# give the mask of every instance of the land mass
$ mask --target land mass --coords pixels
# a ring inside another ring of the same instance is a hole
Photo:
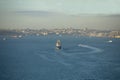
[[[116,38],[120,38],[120,30],[108,30],[110,31],[106,30],[101,30],[87,29],[88,28],[82,29],[78,29],[70,28],[56,29],[45,29],[35,30],[27,28],[28,29],[24,29],[16,30],[18,29],[12,30],[0,30],[0,36],[16,37],[20,37],[28,35],[37,35],[35,36],[45,35],[43,36],[55,34],[56,35],[67,35],[82,36],[97,37],[105,37]]]

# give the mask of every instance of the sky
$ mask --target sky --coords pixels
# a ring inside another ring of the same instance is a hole
[[[14,29],[29,28],[33,29],[50,28],[67,28],[71,27],[78,28],[83,28],[87,27],[87,28],[108,30],[111,29],[120,29],[120,22],[119,24],[120,18],[120,0],[0,0],[0,29]]]

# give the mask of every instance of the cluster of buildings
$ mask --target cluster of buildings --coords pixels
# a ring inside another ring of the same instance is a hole
[[[116,30],[118,31],[114,30],[109,31],[97,30],[90,29],[84,28],[86,29],[80,29],[68,28],[65,28],[61,29],[42,29],[38,30],[28,29],[14,30],[0,30],[0,35],[7,35],[13,37],[21,37],[27,35],[34,35],[38,36],[42,35],[46,36],[47,35],[55,35],[53,34],[58,35],[71,35],[82,36],[97,37],[107,37],[116,38],[120,38],[120,30]]]

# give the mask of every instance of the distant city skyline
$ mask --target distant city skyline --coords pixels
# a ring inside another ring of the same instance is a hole
[[[120,4],[120,0],[80,0],[59,0],[0,0],[0,29],[16,29],[29,28],[33,29],[50,28],[67,28],[71,27],[76,28],[84,28],[86,27],[90,29],[101,29],[103,30],[116,29],[116,30],[120,29]]]

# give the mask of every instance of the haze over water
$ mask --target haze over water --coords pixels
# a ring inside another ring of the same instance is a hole
[[[0,0],[0,29],[21,29],[25,28],[36,29],[47,28],[45,29],[58,28],[70,28],[68,27],[77,28],[84,28],[86,27],[90,29],[110,30],[112,29],[116,30],[120,29],[120,25],[119,20],[120,22],[120,0],[91,0],[93,1],[87,0],[59,0],[61,1],[55,0],[25,0],[19,0],[21,1],[15,0]]]
[[[120,31],[119,33],[120,27],[120,0],[58,0],[4,0],[0,0],[0,80],[120,80]],[[62,50],[55,50],[55,44],[58,39],[60,39],[62,44]],[[78,29],[77,34],[69,34],[70,30],[75,33],[77,32],[71,29]],[[53,34],[59,34],[59,29],[63,29],[62,34],[58,36]],[[85,33],[89,36],[88,34],[91,34],[91,36],[97,36],[99,37],[84,37]],[[52,33],[49,34],[46,31],[53,28]],[[105,31],[112,31],[106,33]],[[64,34],[65,32],[70,35]],[[92,30],[94,32],[88,32]],[[107,38],[109,37],[115,37],[113,38]],[[101,36],[106,35],[108,36]],[[56,31],[53,30],[56,29]],[[89,31],[84,31],[87,30]]]

